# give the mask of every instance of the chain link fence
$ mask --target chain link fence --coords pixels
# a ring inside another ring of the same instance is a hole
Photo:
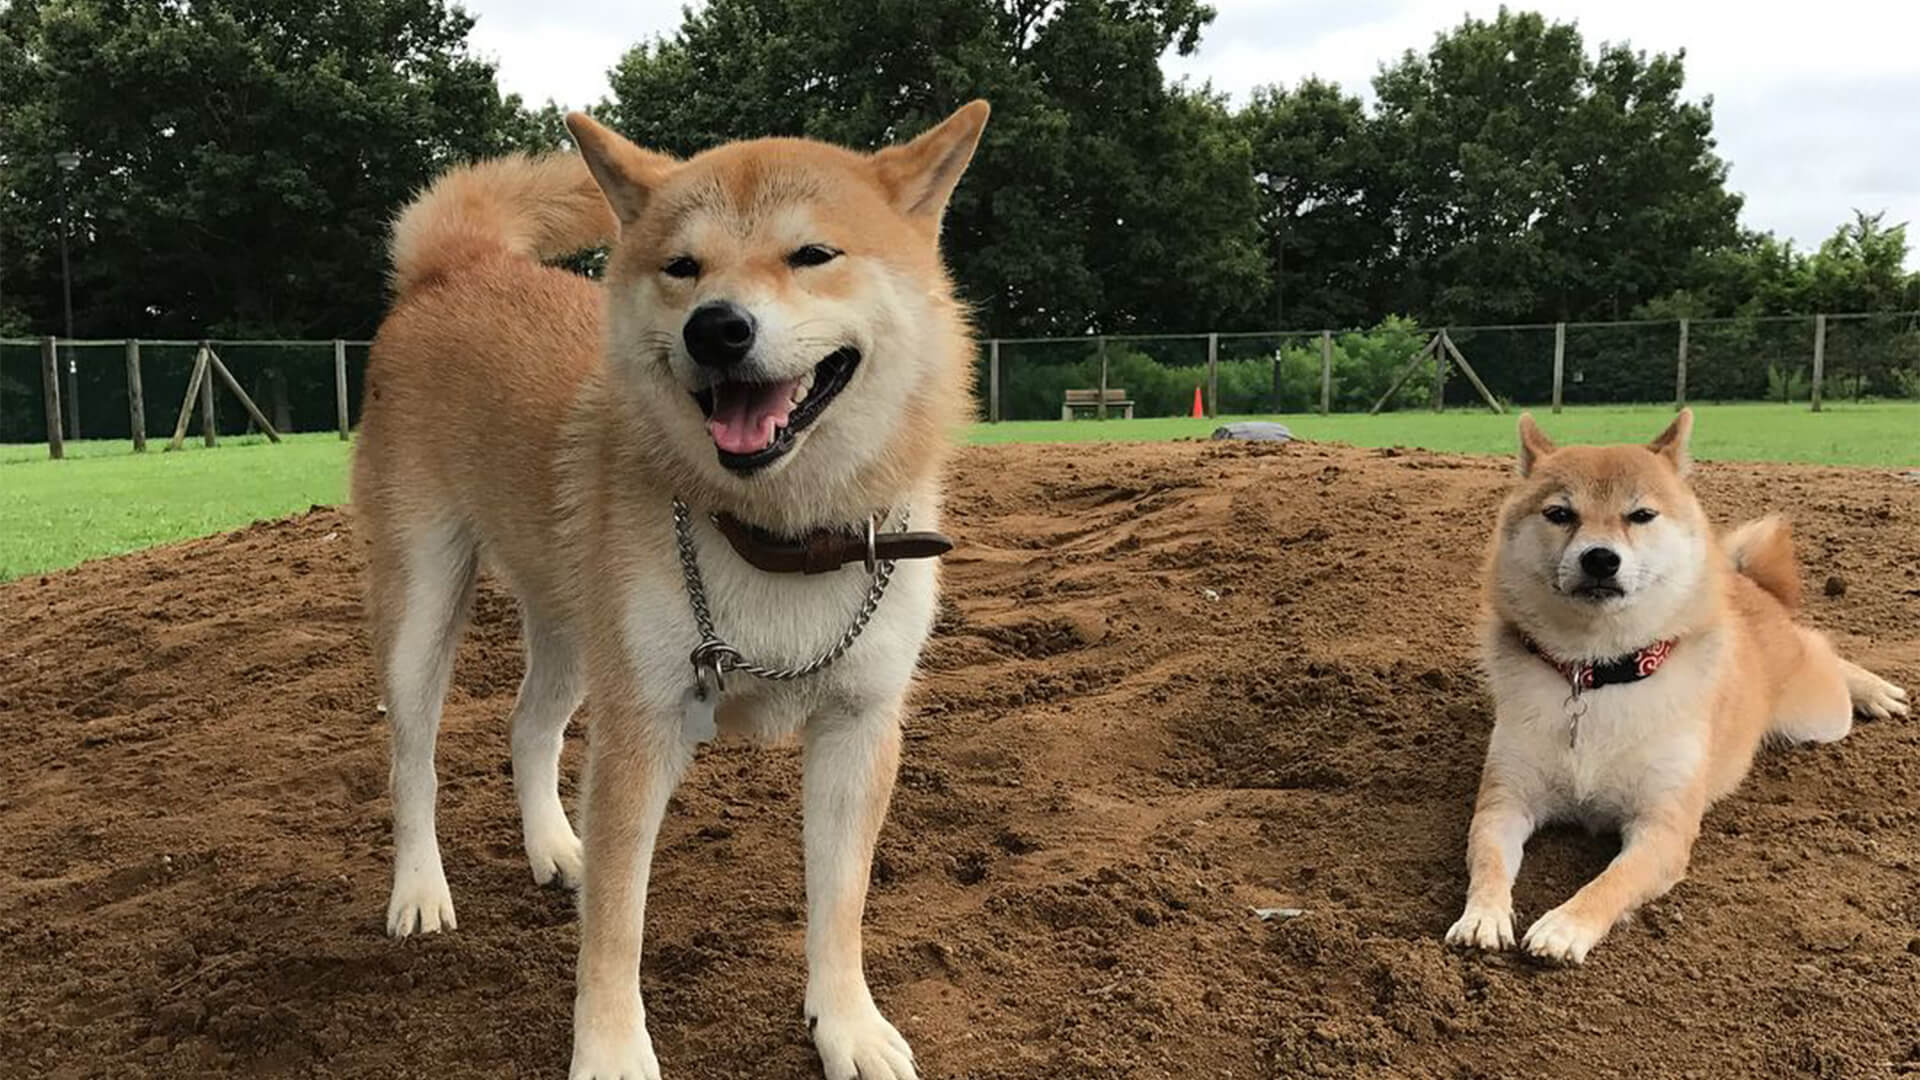
[[[1396,317],[1365,330],[987,339],[975,364],[978,394],[988,420],[1190,416],[1197,392],[1208,416],[1485,407],[1462,362],[1501,404],[1540,407],[1699,401],[1771,401],[1817,405],[1821,399],[1920,399],[1920,312],[1434,328]],[[65,439],[131,439],[131,388],[142,388],[145,436],[165,441],[175,428],[202,343],[190,341],[54,341],[47,339],[0,339],[0,443],[47,442],[49,397],[56,397]],[[206,343],[277,431],[343,431],[357,420],[369,343],[362,341],[214,341]],[[221,435],[247,434],[259,426],[222,382],[213,384],[214,428]],[[197,436],[203,422],[196,403],[186,425]],[[50,368],[59,385],[49,393]]]

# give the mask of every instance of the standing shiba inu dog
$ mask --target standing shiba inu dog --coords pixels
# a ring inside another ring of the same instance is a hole
[[[939,255],[940,219],[988,118],[977,101],[911,143],[866,155],[803,140],[771,139],[725,145],[684,161],[640,149],[580,114],[568,117],[581,157],[505,158],[449,173],[401,214],[393,239],[396,300],[373,348],[353,496],[371,542],[368,612],[393,733],[394,882],[386,925],[394,936],[455,926],[435,832],[434,740],[454,649],[480,564],[493,567],[521,603],[528,664],[511,720],[513,772],[533,876],[579,884],[581,917],[572,1076],[658,1080],[637,977],[652,847],[669,797],[701,742],[717,729],[766,736],[803,732],[808,976],[804,1011],[829,1080],[906,1080],[916,1075],[909,1046],[875,1006],[863,973],[861,927],[871,856],[895,780],[903,699],[935,611],[937,536],[937,527],[948,434],[969,415],[972,342]],[[581,842],[569,826],[555,787],[563,730],[583,696],[592,698]],[[538,261],[616,237],[603,286]]]
[[[1520,485],[1503,508],[1492,550],[1483,658],[1497,712],[1468,843],[1470,882],[1465,912],[1447,933],[1448,942],[1495,950],[1514,944],[1511,891],[1525,842],[1538,826],[1560,820],[1621,829],[1622,851],[1600,875],[1532,925],[1521,944],[1533,956],[1578,964],[1619,919],[1681,880],[1706,807],[1738,786],[1763,738],[1831,742],[1849,733],[1854,710],[1879,718],[1907,713],[1905,692],[1837,656],[1823,635],[1794,623],[1799,574],[1786,524],[1776,517],[1754,521],[1719,540],[1686,482],[1692,413],[1685,410],[1651,446],[1555,448],[1526,415],[1520,419]]]

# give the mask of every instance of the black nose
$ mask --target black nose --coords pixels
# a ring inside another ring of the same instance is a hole
[[[697,364],[713,368],[726,368],[739,363],[751,350],[755,337],[755,326],[752,316],[743,308],[730,302],[719,301],[704,304],[694,310],[685,323],[683,337],[690,355]]]
[[[1611,548],[1603,547],[1595,547],[1587,550],[1580,557],[1580,566],[1585,573],[1596,579],[1612,578],[1619,570],[1621,563],[1621,556]]]

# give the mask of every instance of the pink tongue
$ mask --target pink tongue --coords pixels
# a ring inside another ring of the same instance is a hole
[[[749,454],[764,450],[773,443],[778,427],[786,423],[793,408],[792,395],[799,379],[771,384],[721,383],[713,387],[713,409],[707,425],[717,447],[729,453]]]

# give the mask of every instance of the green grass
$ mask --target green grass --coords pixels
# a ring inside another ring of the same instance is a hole
[[[1802,405],[1741,404],[1696,406],[1694,455],[1703,460],[1741,460],[1909,468],[1920,467],[1920,403],[1831,404],[1819,415]],[[1505,455],[1515,448],[1515,414],[1497,415],[1482,411],[1402,412],[1370,416],[1349,414],[1227,418],[1280,420],[1303,440],[1342,442],[1365,447],[1403,446],[1458,453]],[[1024,421],[977,425],[969,435],[973,443],[1100,441],[1148,441],[1207,437],[1223,420],[1158,418],[1129,421]],[[1548,435],[1561,444],[1650,441],[1671,421],[1672,409],[1666,406],[1577,407],[1557,416],[1542,408],[1532,410]]]
[[[132,455],[125,441],[70,442],[66,462],[48,462],[44,445],[0,445],[0,581],[158,544],[243,526],[252,521],[339,502],[346,496],[347,445],[331,433],[293,436],[277,448],[259,439],[230,439],[211,452],[191,441],[183,452],[162,454],[156,441],[145,455]],[[1705,460],[1752,460],[1920,469],[1920,403],[1841,404],[1815,415],[1803,405],[1711,405],[1698,408],[1694,449]],[[1445,414],[1406,412],[1373,416],[1276,416],[1302,438],[1371,447],[1404,446],[1460,453],[1511,454],[1514,444],[1514,417],[1455,410]],[[976,425],[967,436],[972,443],[1139,441],[1204,438],[1222,421],[1165,418],[1128,421],[1018,422]],[[1672,416],[1666,406],[1574,408],[1558,416],[1534,410],[1550,436],[1563,443],[1645,441],[1658,433]]]
[[[332,434],[292,435],[278,447],[259,439],[231,439],[210,451],[191,441],[183,452],[160,453],[165,441],[150,441],[148,453],[134,456],[125,440],[68,443],[68,460],[47,461],[45,446],[0,446],[0,581],[191,537],[224,531],[256,521],[344,500],[346,493],[346,444]]]

